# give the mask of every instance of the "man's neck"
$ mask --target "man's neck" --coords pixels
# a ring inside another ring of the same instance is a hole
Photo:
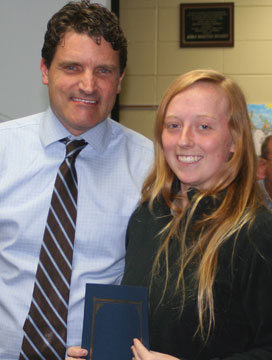
[[[264,181],[265,188],[271,200],[272,200],[272,183],[267,181],[265,178]]]

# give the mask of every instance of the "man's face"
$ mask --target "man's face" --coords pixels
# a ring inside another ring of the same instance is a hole
[[[54,113],[70,133],[77,136],[87,131],[101,122],[110,114],[115,102],[116,96],[121,91],[121,84],[124,74],[120,75],[119,52],[112,49],[112,46],[102,36],[100,45],[86,34],[79,34],[72,31],[66,33],[57,48],[52,62],[48,70],[42,58],[41,62],[42,80],[44,85],[48,85],[50,105]]]
[[[265,179],[266,188],[267,187],[272,188],[272,139],[270,139],[268,143],[268,148],[267,146],[268,152],[267,159],[260,157],[258,164],[257,171],[257,178],[260,179]]]
[[[266,183],[268,183],[271,187],[272,183],[272,139],[270,139],[268,145],[268,155],[266,160],[265,158],[265,178]]]

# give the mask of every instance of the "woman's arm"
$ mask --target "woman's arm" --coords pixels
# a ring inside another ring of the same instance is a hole
[[[178,358],[165,354],[160,353],[152,351],[147,350],[143,344],[137,339],[134,339],[133,342],[133,346],[131,347],[134,357],[133,359],[136,360],[179,360]]]

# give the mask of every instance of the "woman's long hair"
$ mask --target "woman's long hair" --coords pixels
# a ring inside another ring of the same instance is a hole
[[[153,278],[159,269],[161,258],[166,264],[166,280],[164,286],[164,295],[169,277],[169,270],[168,257],[170,240],[174,237],[178,239],[181,249],[179,273],[176,287],[176,291],[182,287],[183,299],[184,304],[186,291],[184,280],[184,270],[191,261],[195,259],[198,264],[195,275],[195,282],[197,290],[197,296],[199,320],[199,329],[203,339],[207,339],[214,324],[214,311],[213,286],[217,268],[219,249],[230,236],[238,233],[245,224],[251,223],[261,202],[261,196],[256,180],[256,158],[250,123],[245,99],[241,90],[237,84],[222,74],[211,70],[195,70],[180,76],[172,83],[165,93],[158,108],[156,119],[154,140],[155,144],[155,159],[154,166],[144,184],[142,192],[142,202],[148,201],[151,211],[155,198],[163,197],[174,215],[172,220],[162,232],[166,238],[157,254],[153,267]],[[170,168],[165,159],[162,146],[162,134],[167,107],[173,98],[195,83],[204,81],[211,83],[223,90],[229,101],[230,112],[229,127],[235,147],[235,151],[211,189],[200,191],[194,199],[193,203],[186,215],[184,210],[177,206],[177,199],[183,195],[172,193],[173,186],[175,179],[175,175]],[[204,216],[188,230],[195,210],[200,200],[205,196],[211,196],[215,200],[224,189],[225,195],[223,200],[212,213]],[[195,240],[188,245],[185,240],[188,235],[190,231],[190,238]]]

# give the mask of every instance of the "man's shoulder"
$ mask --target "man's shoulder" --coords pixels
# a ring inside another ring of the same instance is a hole
[[[119,123],[115,121],[110,119],[110,123],[112,127],[113,131],[123,136],[124,136],[125,139],[128,145],[129,146],[133,147],[134,146],[143,148],[151,153],[153,153],[153,142],[149,139],[143,135]]]
[[[44,112],[40,113],[39,113],[11,120],[6,121],[0,124],[0,134],[5,134],[6,132],[19,130],[22,129],[26,127],[35,127],[39,126],[41,118],[43,117],[44,113]]]
[[[258,180],[258,183],[260,187],[263,192],[267,206],[270,210],[271,212],[272,210],[272,203],[271,198],[265,186],[264,180]]]

